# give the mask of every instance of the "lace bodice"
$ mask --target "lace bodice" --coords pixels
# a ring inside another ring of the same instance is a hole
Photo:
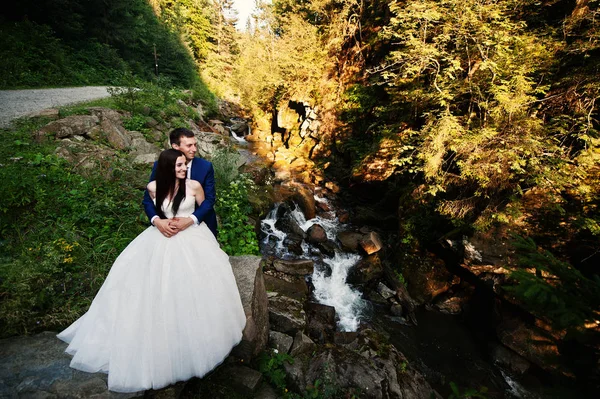
[[[191,216],[195,209],[195,196],[186,196],[180,205],[176,217],[186,217]],[[173,218],[174,216],[172,210],[172,203],[166,199],[163,203],[162,209],[164,213],[167,218]]]

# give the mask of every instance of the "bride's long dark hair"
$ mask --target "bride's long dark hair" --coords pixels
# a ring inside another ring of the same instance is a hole
[[[173,149],[167,149],[160,154],[158,160],[156,172],[156,208],[158,216],[162,219],[167,219],[162,209],[162,205],[166,198],[172,197],[172,211],[175,216],[182,201],[185,197],[186,186],[185,179],[177,179],[175,171],[175,165],[178,158],[185,155],[180,151]],[[175,194],[176,181],[179,180],[179,186]]]

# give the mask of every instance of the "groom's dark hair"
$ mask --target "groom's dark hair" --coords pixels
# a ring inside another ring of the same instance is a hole
[[[195,137],[193,132],[188,129],[184,128],[177,128],[173,130],[172,130],[169,137],[170,141],[171,144],[175,144],[179,145],[181,140],[181,137]]]

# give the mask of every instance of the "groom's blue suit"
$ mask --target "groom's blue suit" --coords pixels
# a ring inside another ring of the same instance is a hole
[[[203,220],[216,237],[217,235],[217,223],[216,214],[214,210],[214,205],[216,198],[216,193],[213,167],[211,163],[201,158],[195,157],[192,162],[190,178],[197,181],[202,185],[205,194],[205,198],[201,205],[197,206],[193,214],[197,219],[200,224]],[[157,216],[156,208],[147,190],[145,190],[143,203],[146,214],[151,221],[154,216]],[[155,176],[157,163],[155,161],[149,181],[155,180]]]

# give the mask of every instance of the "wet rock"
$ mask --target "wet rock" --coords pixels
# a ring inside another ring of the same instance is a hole
[[[334,331],[334,338],[333,342],[337,345],[348,345],[352,343],[356,340],[358,336],[358,332]]]
[[[231,122],[231,130],[237,133],[239,137],[240,136],[248,135],[249,127],[246,121],[241,119],[232,119]]]
[[[360,241],[360,245],[367,254],[370,255],[381,250],[382,246],[381,240],[379,236],[376,232],[371,231],[369,234]]]
[[[395,316],[401,317],[402,315],[403,317],[403,309],[401,305],[397,303],[394,303],[390,308],[390,313],[391,313]]]
[[[275,292],[283,296],[298,300],[303,301],[309,293],[309,289],[305,278],[281,273],[280,272],[267,270],[264,275],[267,291],[271,292]]]
[[[402,306],[404,311],[404,316],[411,320],[416,326],[418,324],[416,319],[415,310],[417,306],[417,302],[412,298],[403,282],[400,281],[394,270],[389,267],[384,265],[383,267],[384,275],[386,282],[394,289],[396,293],[396,297],[398,301]]]
[[[316,217],[316,208],[314,196],[310,190],[304,186],[297,185],[295,188],[295,192],[292,198],[299,206],[305,217],[307,221]]]
[[[59,139],[79,135],[84,135],[100,122],[100,119],[95,115],[75,115],[51,122],[39,130],[35,135],[36,141],[40,141],[49,136],[53,136]]]
[[[383,276],[383,269],[380,258],[377,253],[363,258],[354,266],[349,270],[347,280],[348,284],[361,285],[369,287],[374,286]]]
[[[307,302],[305,306],[306,313],[308,320],[307,330],[309,337],[319,343],[332,342],[334,333],[336,328],[335,315],[336,315],[334,307],[313,302]]]
[[[235,347],[231,354],[247,361],[260,353],[267,346],[269,327],[269,320],[268,301],[265,286],[260,257],[247,255],[243,256],[230,257],[230,261],[239,291],[246,316],[246,325],[243,332],[242,340],[239,345]]]
[[[496,345],[492,351],[493,362],[505,368],[518,375],[521,375],[528,371],[531,365],[526,359],[525,359],[514,352],[501,345]]]
[[[269,299],[269,320],[272,330],[288,334],[294,334],[298,331],[303,330],[306,325],[306,315],[301,302],[293,299],[282,296],[276,296]]]
[[[350,219],[350,215],[349,212],[342,210],[337,212],[338,221],[343,224],[348,223],[349,223]]]
[[[275,227],[279,230],[284,232],[287,234],[293,234],[299,237],[304,238],[306,234],[298,224],[294,218],[287,212],[277,218],[279,219],[275,222]]]
[[[322,211],[325,212],[329,212],[332,210],[330,206],[325,202],[321,201],[317,201],[316,204],[317,208]]]
[[[273,266],[277,271],[289,274],[296,275],[301,275],[312,274],[314,269],[314,261],[310,260],[301,259],[295,260],[287,260],[277,259],[273,261]]]
[[[324,228],[318,224],[314,224],[306,230],[307,236],[307,241],[314,244],[322,243],[328,240],[326,232]]]
[[[340,241],[342,248],[348,251],[357,252],[359,248],[359,242],[363,239],[363,235],[359,233],[346,231],[347,232],[339,232],[337,235],[337,239]]]
[[[312,339],[304,334],[299,330],[294,338],[292,346],[290,352],[291,356],[298,356],[305,353],[309,353],[313,351],[316,347],[316,345]]]
[[[320,242],[316,244],[316,246],[320,251],[323,254],[329,257],[334,257],[336,252],[337,246],[334,242],[330,240],[326,240],[325,242]]]
[[[395,297],[396,293],[395,291],[391,289],[381,282],[380,282],[377,287],[377,291],[384,299],[388,299]]]
[[[285,354],[289,352],[295,339],[286,334],[281,333],[277,331],[269,331],[269,346],[278,350],[279,353]]]
[[[304,254],[304,249],[302,248],[303,238],[299,236],[292,234],[288,234],[284,240],[283,245],[292,253],[300,256]]]

